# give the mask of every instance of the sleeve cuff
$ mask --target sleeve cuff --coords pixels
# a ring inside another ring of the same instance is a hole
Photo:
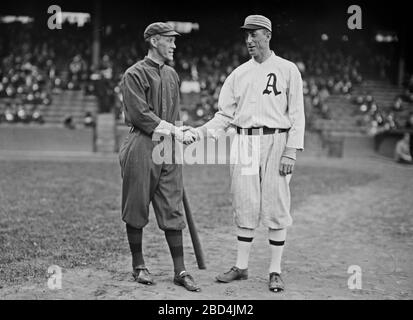
[[[286,147],[282,155],[284,157],[286,157],[292,159],[292,160],[296,160],[296,155],[297,149],[295,148]]]
[[[170,135],[174,132],[175,126],[170,123],[167,122],[163,120],[161,120],[161,121],[157,127],[155,128],[154,132],[159,134]]]

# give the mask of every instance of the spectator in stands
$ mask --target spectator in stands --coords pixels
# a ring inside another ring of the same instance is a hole
[[[368,130],[368,134],[372,136],[375,136],[381,133],[378,127],[378,124],[376,120],[373,120],[370,122],[370,126]]]
[[[384,120],[385,124],[388,124],[388,129],[391,130],[397,129],[398,125],[398,124],[395,119],[394,113],[393,112],[389,112],[391,113],[388,113]]]
[[[412,156],[410,152],[410,135],[409,133],[405,133],[402,139],[397,142],[394,155],[395,159],[398,163],[407,164],[413,164],[413,161]]]
[[[86,62],[82,57],[80,54],[76,54],[73,58],[69,65],[70,76],[70,80],[68,84],[68,89],[70,89],[79,90],[83,81],[87,77],[86,72],[87,74],[87,66]]]
[[[377,105],[374,101],[370,104],[369,113],[373,118],[378,111],[378,107]]]
[[[324,102],[330,95],[329,91],[328,90],[326,85],[324,85],[319,92],[319,96],[321,101]]]
[[[368,112],[368,108],[367,104],[363,102],[364,103],[360,104],[359,108],[360,112],[364,114]]]
[[[413,112],[411,112],[405,126],[408,131],[410,135],[410,141],[409,139],[410,147],[410,154],[413,155]]]
[[[372,95],[371,94],[367,94],[364,100],[368,107],[370,108],[373,103],[374,103],[374,99]]]
[[[356,97],[354,97],[353,102],[354,103],[357,105],[359,105],[359,106],[364,103],[364,99],[363,95],[359,95]]]
[[[70,129],[75,129],[75,126],[73,122],[73,117],[70,115],[68,115],[64,118],[63,123],[64,127]]]
[[[16,114],[15,105],[8,104],[4,113],[4,117],[6,122],[11,123],[16,122]]]
[[[87,111],[89,112],[86,112],[84,119],[84,126],[87,127],[93,127],[95,126],[95,122],[91,112]]]
[[[40,111],[35,108],[32,113],[32,120],[36,123],[42,124],[44,123],[44,119]]]
[[[331,116],[331,112],[327,104],[323,103],[321,106],[321,114],[323,119],[329,119],[333,118]]]
[[[27,123],[29,121],[29,117],[26,108],[23,106],[25,105],[19,104],[17,108],[17,121],[20,122]]]
[[[403,109],[403,102],[401,96],[397,96],[394,101],[392,107],[392,109],[396,112],[402,111]]]
[[[109,112],[113,107],[115,103],[114,101],[116,96],[114,89],[118,83],[117,79],[114,75],[113,63],[109,55],[105,54],[102,59],[98,72],[95,74],[96,80],[94,83],[95,93],[97,96],[99,104],[100,112]]]

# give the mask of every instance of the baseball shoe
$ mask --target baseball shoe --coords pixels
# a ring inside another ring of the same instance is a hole
[[[218,275],[216,278],[217,281],[227,283],[231,282],[235,280],[244,280],[248,279],[248,269],[239,269],[238,267],[234,266],[228,271]]]
[[[279,273],[273,272],[269,274],[269,290],[275,292],[280,292],[285,290],[285,286],[283,281]]]
[[[150,274],[150,273],[146,266],[142,265],[138,265],[140,266],[135,267],[132,274],[134,278],[134,280],[138,282],[143,284],[150,285],[154,284],[154,281]]]
[[[175,275],[173,280],[174,284],[185,287],[188,291],[194,291],[198,292],[201,291],[200,287],[196,284],[194,279],[193,278],[188,272],[184,271],[184,272]]]

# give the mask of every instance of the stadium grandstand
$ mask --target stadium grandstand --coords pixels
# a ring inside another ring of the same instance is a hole
[[[388,137],[399,137],[408,129],[408,121],[413,111],[413,81],[412,50],[403,9],[395,12],[374,6],[374,2],[359,1],[363,12],[363,29],[351,31],[347,25],[347,7],[344,3],[334,5],[324,0],[299,6],[273,0],[272,5],[263,2],[235,7],[228,4],[219,11],[214,3],[195,5],[185,1],[164,5],[143,1],[136,3],[120,1],[52,1],[66,13],[59,29],[50,29],[48,8],[53,4],[48,0],[26,2],[17,0],[0,4],[0,128],[3,136],[7,130],[16,132],[16,128],[61,128],[65,130],[82,130],[92,135],[93,151],[116,152],[124,134],[128,129],[123,122],[119,82],[125,70],[146,54],[142,36],[145,26],[154,21],[171,21],[183,35],[177,41],[177,48],[173,65],[181,79],[182,120],[189,125],[198,126],[209,120],[218,109],[218,98],[221,86],[229,73],[239,65],[249,59],[239,27],[246,15],[252,12],[263,13],[272,19],[274,26],[272,46],[275,53],[296,63],[302,74],[308,133],[320,136],[324,142],[335,141],[341,144],[346,137],[358,137],[375,142],[374,149],[379,152],[381,143]],[[387,18],[391,11],[392,19]]]

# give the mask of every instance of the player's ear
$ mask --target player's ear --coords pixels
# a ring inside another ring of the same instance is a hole
[[[156,47],[156,44],[157,42],[155,37],[151,37],[150,42],[152,47]]]
[[[154,36],[153,35],[150,39],[150,41],[151,47],[156,48],[157,46],[158,41],[158,37],[157,37],[158,35]]]

